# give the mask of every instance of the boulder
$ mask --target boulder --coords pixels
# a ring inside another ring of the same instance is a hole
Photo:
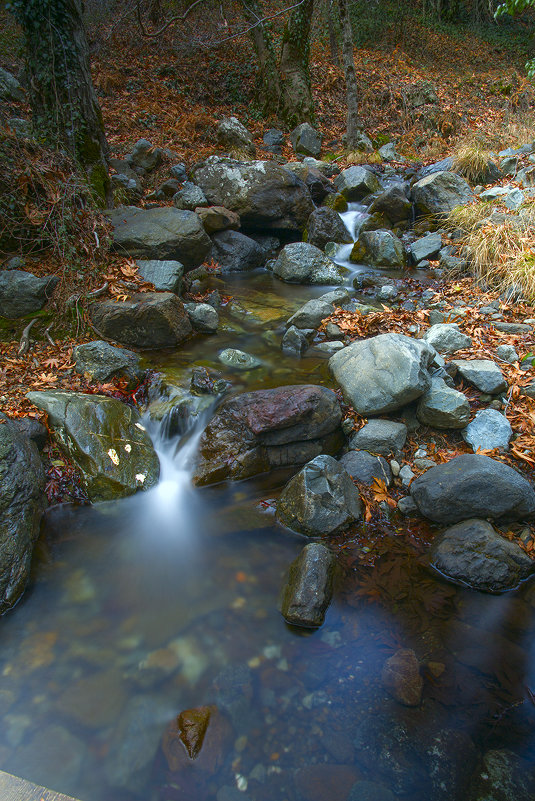
[[[242,272],[262,267],[265,261],[265,251],[256,241],[238,231],[226,230],[214,234],[212,238],[213,245],[211,257],[221,266],[223,274],[233,272]]]
[[[139,366],[140,359],[139,355],[127,349],[115,347],[104,341],[99,340],[75,346],[73,350],[73,358],[75,365],[75,369],[78,373],[88,375],[91,380],[103,383],[115,378],[126,378],[130,386],[135,386],[143,378],[144,370]]]
[[[314,284],[343,284],[348,271],[345,267],[337,265],[318,248],[306,242],[297,242],[286,245],[279,254],[273,266],[273,274],[280,279],[289,283]]]
[[[392,225],[409,219],[412,211],[412,204],[408,197],[402,185],[398,184],[394,184],[382,193],[372,202],[368,208],[369,215],[378,214],[386,216]]]
[[[514,542],[508,540],[497,533],[489,522],[479,519],[468,519],[449,528],[434,540],[429,552],[429,564],[447,578],[476,590],[492,593],[500,593],[513,589],[535,571],[535,562]]]
[[[321,150],[321,136],[308,122],[304,122],[296,127],[290,134],[290,140],[295,153],[316,158],[319,157]]]
[[[239,215],[232,211],[221,206],[210,206],[208,207],[196,207],[195,212],[200,218],[204,228],[209,235],[223,230],[232,229],[236,230],[240,228],[240,220]]]
[[[199,459],[194,479],[198,485],[213,483],[227,479],[243,479],[266,471],[270,468],[303,464],[318,454],[335,451],[341,440],[341,412],[335,393],[325,387],[309,385],[282,387],[245,393],[224,401],[202,435],[199,448]]]
[[[23,88],[17,79],[13,75],[3,68],[0,68],[0,99],[5,102],[27,102],[26,94]]]
[[[354,262],[389,269],[400,269],[406,264],[406,256],[402,242],[392,232],[384,230],[375,230],[373,231],[365,231],[361,233],[350,254],[350,260]]]
[[[352,787],[349,795],[346,801],[396,801],[396,797],[385,785],[363,780],[358,780]]]
[[[209,206],[208,202],[201,188],[195,184],[189,181],[185,181],[180,189],[173,196],[173,203],[176,208],[183,210],[188,210],[193,211],[198,207]]]
[[[59,280],[57,276],[38,277],[28,272],[15,269],[0,272],[0,315],[9,319],[14,319],[37,312],[43,307],[51,295]]]
[[[288,355],[300,357],[304,351],[306,351],[309,345],[309,336],[315,332],[310,329],[301,330],[293,324],[286,331],[282,339],[281,346],[282,351]]]
[[[91,307],[90,316],[94,328],[105,337],[123,344],[141,348],[154,349],[176,346],[181,343],[190,336],[192,329],[182,301],[173,293],[164,292],[160,293],[144,293],[132,295],[129,300],[118,303],[107,301],[96,303]]]
[[[433,377],[430,388],[420,397],[417,409],[417,417],[420,422],[431,427],[441,429],[461,429],[466,426],[470,418],[470,406],[467,398],[463,393],[449,387],[441,377]]]
[[[329,367],[335,379],[340,386],[347,402],[361,415],[382,414],[400,408],[421,396],[430,387],[431,381],[428,368],[434,357],[434,352],[427,344],[403,335],[390,333],[376,336],[366,340],[355,342],[332,356],[329,361]]]
[[[452,211],[455,207],[472,202],[475,197],[468,183],[461,176],[448,171],[434,172],[416,182],[412,188],[411,197],[419,213],[425,215],[443,215]]]
[[[284,135],[282,131],[273,128],[267,130],[263,135],[263,139],[264,149],[279,155],[282,153],[282,147],[284,143]]]
[[[317,298],[309,301],[302,307],[295,312],[288,320],[286,326],[294,326],[299,329],[316,329],[320,325],[322,321],[333,313],[335,308],[333,304],[325,301],[321,298]]]
[[[315,204],[319,204],[324,200],[327,195],[335,193],[334,187],[324,174],[317,169],[301,162],[289,162],[284,165],[284,169],[291,171],[291,172],[304,182]]]
[[[451,354],[461,349],[471,347],[472,341],[469,336],[460,331],[459,325],[455,323],[437,323],[429,328],[424,334],[422,338],[438,352]]]
[[[13,606],[24,590],[29,578],[33,548],[38,537],[41,517],[47,505],[45,490],[45,474],[36,446],[6,417],[0,414],[0,615]]]
[[[217,130],[217,138],[218,144],[227,149],[237,151],[253,158],[256,154],[256,149],[251,134],[236,117],[232,116],[229,118],[224,118],[219,124]]]
[[[396,161],[404,161],[403,157],[398,154],[396,150],[395,142],[390,142],[383,145],[378,149],[378,153],[383,161],[389,162]]]
[[[211,249],[211,242],[203,227],[199,218],[194,212],[182,210],[172,207],[159,207],[148,209],[128,206],[118,208],[108,213],[113,229],[113,247],[124,254],[135,258],[159,260],[177,260],[184,264],[186,268],[196,267],[202,263]]]
[[[48,420],[56,438],[67,455],[79,468],[90,501],[110,500],[131,495],[139,489],[148,489],[157,483],[159,476],[159,461],[149,436],[142,425],[138,411],[113,398],[72,392],[53,391],[29,392],[27,397],[35,405],[48,413]]]
[[[384,687],[398,702],[406,706],[418,706],[421,701],[423,686],[423,679],[420,674],[418,658],[412,649],[400,649],[385,661],[382,669],[381,678]]]
[[[349,441],[350,448],[358,450],[360,449],[368,451],[372,453],[384,456],[395,455],[403,449],[407,435],[407,426],[403,423],[379,419],[377,420],[371,420],[362,427],[359,431],[352,435]]]
[[[131,166],[140,168],[148,172],[157,168],[162,163],[162,150],[154,146],[146,139],[140,139],[135,145],[128,159]]]
[[[484,409],[477,412],[474,418],[467,426],[462,433],[464,440],[471,446],[474,451],[486,449],[490,450],[494,448],[498,448],[502,451],[507,451],[513,434],[512,428],[506,417],[498,411],[494,409]]]
[[[170,172],[173,178],[177,180],[181,183],[187,180],[187,169],[184,163],[178,163],[170,166]]]
[[[309,217],[306,226],[306,241],[311,244],[321,249],[323,249],[328,242],[332,242],[346,244],[353,242],[352,238],[338,213],[332,209],[325,206],[314,210]]]
[[[372,193],[377,192],[381,189],[381,185],[375,175],[369,170],[359,166],[352,166],[342,171],[334,180],[334,184],[339,193],[348,201],[358,201]]]
[[[504,518],[525,519],[531,518],[535,512],[535,494],[529,482],[520,474],[508,466],[483,455],[475,454],[465,454],[432,468],[412,482],[410,492],[421,514],[438,523],[451,524],[475,517],[498,519]]]
[[[184,265],[177,261],[171,260],[138,260],[136,263],[141,277],[146,281],[151,282],[157,292],[171,292],[178,295],[181,291],[182,280],[184,273]]]
[[[219,323],[219,316],[217,311],[210,305],[206,303],[186,303],[184,305],[191,324],[194,330],[204,333],[216,333]]]
[[[389,464],[383,457],[370,454],[365,450],[352,450],[342,456],[339,461],[354,481],[371,486],[375,478],[381,481],[388,487],[392,481],[392,473]]]
[[[194,167],[193,178],[202,189],[210,204],[223,206],[238,213],[241,220],[242,228],[267,231],[301,231],[314,207],[312,199],[306,186],[298,177],[274,162],[270,161],[243,162],[212,156]]]
[[[279,521],[288,528],[310,537],[326,536],[340,532],[361,517],[362,507],[359,493],[345,469],[331,456],[322,454],[307,463],[288,483],[284,488],[277,503],[276,516]]]
[[[415,265],[424,260],[431,259],[437,257],[442,247],[442,236],[438,233],[431,233],[411,243],[410,252]]]
[[[336,563],[335,555],[323,544],[314,542],[306,545],[298,556],[290,566],[285,585],[282,590],[280,607],[281,612],[287,623],[305,627],[317,627],[323,624],[326,611],[331,601],[333,588],[333,580]]]
[[[461,377],[473,385],[482,392],[488,394],[496,394],[504,391],[508,388],[503,375],[499,367],[492,360],[478,359],[472,359],[470,360],[452,360],[451,364],[453,364]]]

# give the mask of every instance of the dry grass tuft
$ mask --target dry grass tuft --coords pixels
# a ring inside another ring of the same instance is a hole
[[[483,141],[476,139],[466,140],[460,144],[453,156],[453,171],[459,173],[472,185],[481,182],[485,183],[488,170],[487,166],[490,159],[490,154]]]
[[[461,231],[465,236],[473,233],[485,223],[491,213],[494,204],[490,202],[483,202],[478,200],[472,203],[454,208],[448,215],[445,221],[445,227],[451,231]]]

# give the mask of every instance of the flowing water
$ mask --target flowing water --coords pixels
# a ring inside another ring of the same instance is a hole
[[[433,530],[393,515],[372,527],[357,526],[342,549],[334,600],[321,630],[303,631],[287,627],[276,608],[284,570],[302,548],[305,540],[275,525],[272,502],[291,473],[282,471],[243,482],[195,490],[189,480],[200,433],[211,409],[175,437],[167,438],[162,424],[148,423],[161,460],[161,482],[153,490],[116,502],[87,507],[59,506],[48,510],[31,586],[17,608],[0,620],[1,651],[0,660],[0,767],[85,801],[299,801],[345,801],[356,781],[377,782],[382,788],[359,785],[358,799],[429,801],[468,798],[466,785],[478,757],[492,749],[511,749],[517,756],[501,756],[517,777],[534,762],[534,709],[528,688],[535,687],[533,591],[529,585],[499,598],[453,587],[428,573],[420,561]],[[187,387],[193,363],[218,367],[217,352],[232,344],[260,358],[263,366],[247,373],[227,373],[235,391],[292,383],[329,383],[325,356],[311,350],[301,361],[280,353],[282,322],[306,300],[329,289],[287,286],[261,272],[227,279],[224,290],[234,298],[222,311],[221,331],[213,337],[196,337],[179,353],[158,354],[147,361],[160,370],[166,383]],[[414,648],[424,668],[424,703],[416,708],[403,707],[384,691],[380,677],[384,661],[400,648]],[[183,709],[214,703],[222,714],[215,716],[199,758],[191,765],[177,757],[176,742],[165,730]],[[350,231],[361,218],[362,208],[344,215]]]

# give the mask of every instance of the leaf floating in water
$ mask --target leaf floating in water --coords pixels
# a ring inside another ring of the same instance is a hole
[[[201,750],[212,713],[216,710],[214,706],[203,706],[181,712],[177,719],[179,735],[191,759],[196,759]]]

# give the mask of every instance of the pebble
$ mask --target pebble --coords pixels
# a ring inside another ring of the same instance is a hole
[[[412,470],[409,465],[404,465],[399,472],[399,477],[401,478],[403,486],[409,486],[410,483],[415,476],[414,472]]]
[[[390,464],[390,468],[392,472],[393,476],[397,477],[400,473],[400,464],[395,460],[391,460],[389,464]]]

